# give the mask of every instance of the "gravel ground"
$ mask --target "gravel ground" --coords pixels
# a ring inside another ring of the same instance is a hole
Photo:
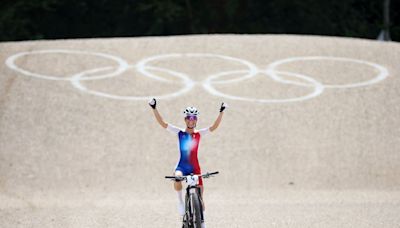
[[[24,227],[75,227],[179,227],[180,219],[177,214],[176,195],[170,182],[162,177],[171,174],[179,156],[176,145],[176,138],[157,124],[147,102],[153,96],[158,97],[158,109],[166,122],[183,127],[181,112],[184,107],[192,105],[201,110],[197,128],[209,127],[216,118],[222,100],[230,105],[219,128],[201,139],[199,159],[203,171],[221,171],[219,176],[205,181],[206,227],[400,227],[400,76],[400,47],[399,43],[331,37],[276,35],[204,35],[187,36],[38,41],[0,43],[0,161],[0,226],[5,228]]]

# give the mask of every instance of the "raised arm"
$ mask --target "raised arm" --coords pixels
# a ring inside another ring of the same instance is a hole
[[[226,110],[227,105],[224,103],[222,103],[220,108],[220,112],[216,120],[213,125],[209,128],[211,132],[217,129],[219,125],[222,120],[222,118],[225,108]]]
[[[154,97],[149,103],[150,106],[153,110],[153,112],[157,121],[163,128],[167,128],[168,124],[165,122],[164,121],[156,108],[156,100]]]

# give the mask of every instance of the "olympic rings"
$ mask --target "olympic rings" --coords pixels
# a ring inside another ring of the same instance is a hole
[[[324,88],[351,88],[365,86],[382,81],[388,76],[388,70],[382,66],[375,63],[364,61],[354,59],[339,57],[314,56],[308,56],[304,57],[297,57],[280,60],[272,63],[268,66],[268,71],[269,69],[271,74],[278,78],[278,76],[274,73],[276,68],[280,65],[291,62],[299,61],[322,60],[331,60],[345,62],[352,62],[365,65],[370,66],[377,69],[379,73],[376,77],[370,80],[362,82],[349,84],[345,85],[334,85],[324,84]],[[300,86],[309,86],[311,85],[295,82],[287,82]]]
[[[287,75],[298,78],[302,79],[309,82],[314,86],[314,90],[311,94],[295,98],[279,99],[266,99],[248,98],[230,95],[218,91],[213,87],[211,82],[214,78],[218,78],[222,76],[230,74],[243,73],[243,71],[233,71],[229,72],[225,72],[213,75],[208,78],[206,82],[202,85],[207,91],[214,95],[224,97],[230,99],[236,100],[256,102],[265,103],[274,103],[291,102],[304,100],[312,98],[319,95],[323,92],[324,88],[321,84],[313,79],[303,75],[294,73],[286,72],[277,72],[280,74]],[[284,83],[288,83],[279,77],[273,77],[273,79],[279,82]],[[258,73],[270,75],[270,71],[261,71]],[[227,82],[222,82],[225,83]]]
[[[112,60],[118,63],[118,67],[115,72],[103,75],[92,77],[88,79],[83,78],[82,80],[91,80],[102,79],[115,76],[124,72],[128,67],[128,63],[124,60],[118,57],[111,55],[102,53],[68,50],[56,49],[58,50],[45,50],[25,52],[18,53],[9,57],[6,61],[6,65],[10,68],[25,75],[44,79],[51,80],[71,80],[71,77],[67,78],[62,78],[55,76],[48,76],[30,72],[19,67],[14,62],[19,58],[26,55],[45,54],[52,53],[75,54],[91,55],[101,57]]]
[[[258,68],[255,64],[243,59],[219,54],[203,53],[177,53],[158,55],[152,56],[142,59],[135,64],[130,64],[119,57],[104,53],[72,50],[54,49],[56,50],[45,50],[21,52],[8,57],[5,63],[9,68],[18,72],[26,76],[49,80],[58,80],[69,81],[73,87],[83,92],[94,95],[107,98],[121,100],[148,100],[154,97],[161,99],[165,99],[177,97],[191,91],[194,86],[198,84],[211,94],[233,100],[245,101],[263,103],[272,103],[295,102],[307,100],[321,95],[325,88],[352,88],[371,85],[386,79],[389,74],[387,69],[379,64],[362,60],[341,57],[319,56],[311,56],[295,57],[278,60],[270,64],[264,69]],[[306,61],[325,61],[350,62],[371,67],[377,70],[378,74],[373,78],[365,81],[340,85],[326,84],[319,82],[307,75],[276,69],[280,66],[287,63]],[[99,57],[114,61],[118,65],[100,67],[87,70],[71,75],[65,75],[65,77],[60,77],[35,73],[22,68],[15,63],[17,59],[27,55],[50,54],[62,54],[86,55]],[[177,84],[183,87],[177,91],[169,94],[142,96],[121,96],[86,88],[81,81],[87,81],[105,79],[119,76],[129,69],[132,69],[141,75],[157,81],[169,84]],[[224,93],[216,89],[213,85],[224,84],[230,84],[244,81],[258,76],[256,75],[263,75],[268,77],[278,83],[296,86],[314,88],[309,94],[297,97],[277,99],[268,99],[244,97]],[[150,65],[155,62],[166,61],[180,58],[215,58],[238,63],[246,68],[239,70],[223,71],[210,75],[203,81],[194,81],[189,75],[169,69]],[[161,72],[179,79],[179,81],[171,80],[156,74],[155,72]],[[220,80],[216,80],[227,75],[241,75],[240,77],[232,79]],[[292,81],[286,77],[297,79]]]
[[[187,92],[191,90],[194,84],[187,76],[181,73],[161,68],[153,67],[148,67],[148,69],[156,70],[157,71],[166,72],[176,77],[180,78],[184,80],[185,87],[177,92],[165,95],[153,96],[142,97],[130,96],[121,96],[93,90],[89,90],[80,83],[81,79],[85,74],[90,73],[94,73],[105,70],[108,70],[112,67],[107,67],[103,68],[98,68],[87,71],[82,72],[72,77],[71,82],[74,87],[90,94],[113,99],[126,100],[149,100],[154,97],[161,99],[169,98],[172,97],[176,97]],[[130,66],[131,69],[135,66]],[[162,80],[161,78],[156,80]]]
[[[152,78],[161,80],[166,81],[165,79],[159,77],[152,74],[150,74],[146,71],[143,69],[147,68],[145,66],[149,63],[153,61],[162,60],[168,58],[180,58],[184,57],[189,58],[195,57],[218,58],[225,60],[231,61],[238,62],[248,67],[248,74],[247,74],[243,77],[239,79],[234,80],[230,80],[235,82],[244,80],[253,77],[257,74],[257,67],[253,64],[252,63],[245,60],[227,56],[215,54],[199,53],[189,53],[185,54],[177,54],[159,55],[148,58],[142,60],[137,64],[139,71],[140,72],[147,76]]]

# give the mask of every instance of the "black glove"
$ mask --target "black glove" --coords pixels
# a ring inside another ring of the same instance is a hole
[[[154,109],[156,109],[156,100],[154,97],[153,99],[149,101],[149,105]]]
[[[227,107],[227,103],[226,105],[223,101],[220,108],[220,112],[223,112]]]

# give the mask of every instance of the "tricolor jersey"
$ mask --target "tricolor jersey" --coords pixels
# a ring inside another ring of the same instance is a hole
[[[184,175],[188,175],[192,173],[195,174],[201,174],[201,169],[198,160],[198,150],[201,137],[209,133],[209,128],[199,129],[201,130],[196,131],[192,134],[185,132],[184,130],[170,124],[167,125],[167,130],[177,135],[178,139],[178,146],[180,153],[180,159],[175,168],[176,171],[181,171]],[[200,185],[202,184],[200,180]]]

